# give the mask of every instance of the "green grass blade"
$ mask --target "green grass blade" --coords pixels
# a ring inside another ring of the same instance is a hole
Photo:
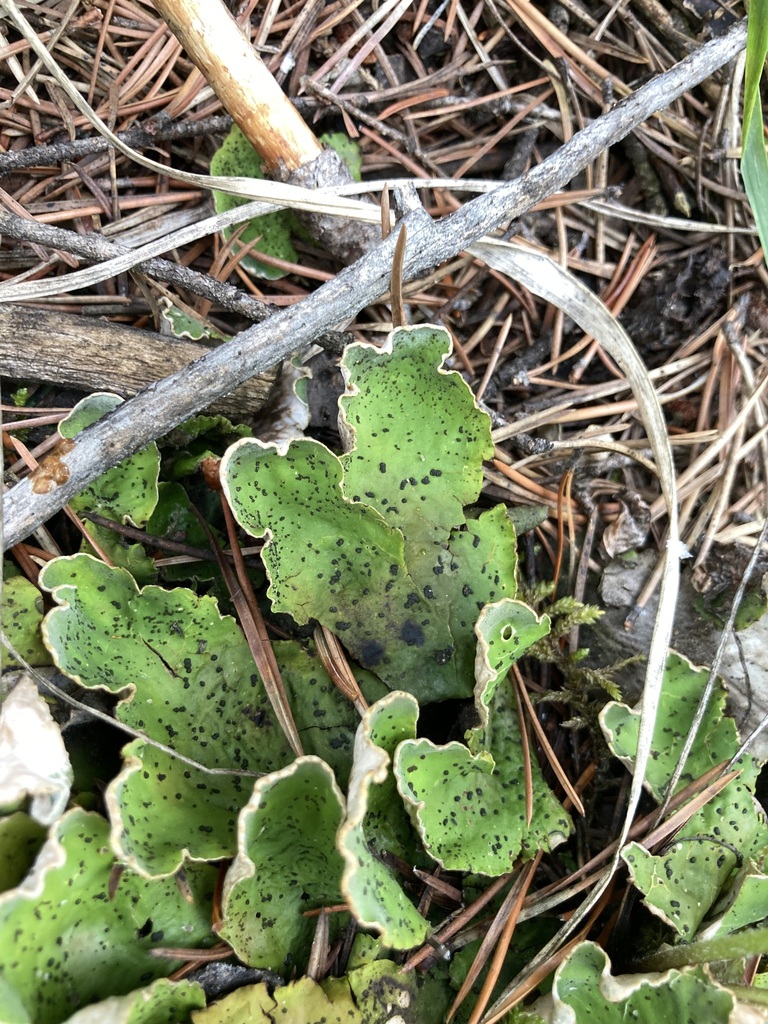
[[[745,188],[753,213],[764,254],[768,254],[768,159],[766,153],[760,97],[760,84],[768,48],[768,0],[752,0],[749,10],[745,78],[742,155],[741,167]]]

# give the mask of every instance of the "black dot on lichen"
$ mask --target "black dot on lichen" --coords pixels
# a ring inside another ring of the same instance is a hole
[[[360,655],[362,664],[366,667],[372,668],[380,664],[384,656],[384,647],[376,641],[370,640],[362,645]]]
[[[420,647],[424,645],[425,641],[424,634],[419,625],[408,619],[403,625],[400,632],[401,638],[408,646],[413,646]]]

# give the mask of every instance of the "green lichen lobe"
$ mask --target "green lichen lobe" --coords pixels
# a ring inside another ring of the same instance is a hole
[[[443,367],[452,347],[449,334],[441,328],[427,325],[395,330],[381,350],[365,344],[350,345],[342,365],[348,391],[341,401],[341,427],[347,450],[340,458],[315,441],[298,441],[281,450],[246,438],[228,451],[221,466],[222,485],[238,520],[252,535],[269,537],[263,556],[271,580],[270,595],[276,610],[288,612],[300,623],[315,619],[339,635],[357,662],[376,673],[390,688],[407,690],[423,701],[470,695],[473,687],[474,623],[486,603],[515,595],[516,537],[502,506],[477,515],[467,509],[480,495],[483,459],[492,453],[490,423],[459,374]]]

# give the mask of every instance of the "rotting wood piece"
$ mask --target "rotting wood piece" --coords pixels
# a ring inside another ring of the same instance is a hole
[[[0,376],[18,380],[45,381],[86,391],[103,390],[129,398],[148,385],[182,369],[209,351],[207,346],[99,319],[51,312],[18,305],[0,304]],[[274,369],[248,380],[230,394],[218,399],[210,410],[241,420],[258,412],[267,400],[278,375]]]

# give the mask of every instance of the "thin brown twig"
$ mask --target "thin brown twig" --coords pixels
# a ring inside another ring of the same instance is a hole
[[[579,814],[583,816],[585,812],[582,801],[564,771],[537,717],[518,666],[514,664],[512,670],[517,684],[516,689],[519,693],[530,721],[549,764],[573,805]]]
[[[521,913],[524,900],[543,855],[543,851],[539,850],[531,861],[522,869],[516,891],[516,898],[504,923],[488,972],[469,1020],[469,1024],[478,1024],[486,1008],[497,982]]]

